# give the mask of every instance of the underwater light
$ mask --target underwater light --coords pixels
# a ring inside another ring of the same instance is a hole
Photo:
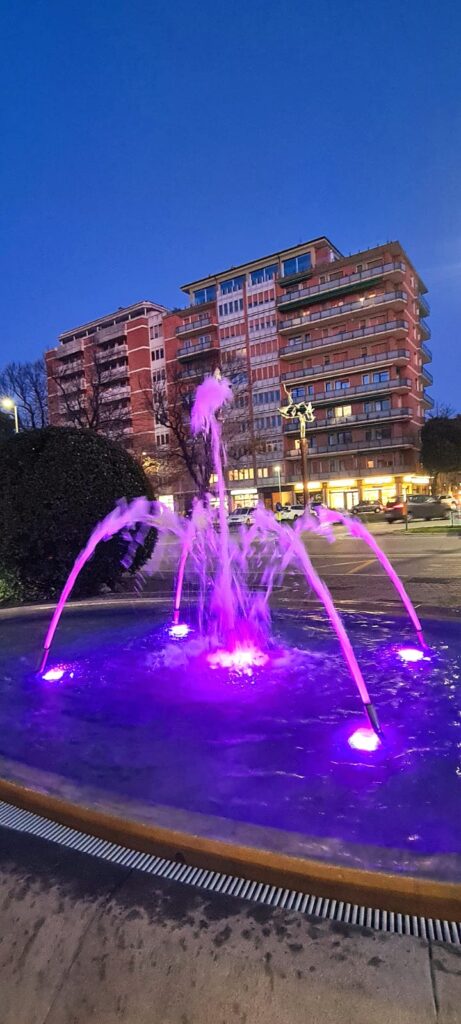
[[[268,661],[268,655],[252,645],[238,645],[232,650],[219,649],[209,654],[207,659],[209,664],[212,668],[219,668],[241,670],[262,666]]]
[[[398,654],[401,659],[406,662],[417,662],[421,660],[425,657],[424,652],[418,649],[414,648],[402,648],[398,650]]]
[[[169,633],[170,637],[177,638],[184,638],[188,635],[190,631],[190,627],[185,623],[180,623],[172,625],[169,629]]]
[[[65,673],[65,668],[56,667],[50,669],[42,675],[42,678],[47,681],[59,681],[63,677]]]
[[[364,727],[360,727],[349,737],[348,742],[352,749],[370,752],[377,750],[381,743],[381,741],[376,733],[372,730]]]

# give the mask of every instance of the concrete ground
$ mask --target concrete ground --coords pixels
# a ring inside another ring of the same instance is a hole
[[[162,1024],[408,1024],[457,1024],[461,1019],[461,949],[326,922],[171,883],[7,830],[0,830],[0,1024]]]

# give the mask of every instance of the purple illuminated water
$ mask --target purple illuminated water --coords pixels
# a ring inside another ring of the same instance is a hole
[[[191,618],[188,637],[169,636],[167,607],[155,610],[139,607],[132,610],[65,615],[57,637],[53,663],[64,672],[59,680],[36,679],[34,661],[44,617],[24,624],[4,623],[0,662],[0,716],[2,759],[28,766],[35,785],[37,769],[52,773],[69,784],[124,799],[171,807],[317,838],[326,857],[354,845],[353,863],[378,864],[382,847],[400,870],[414,869],[414,858],[424,858],[424,872],[456,872],[461,848],[461,661],[461,627],[451,623],[426,623],[431,658],[415,663],[401,661],[398,645],[411,644],[412,632],[402,619],[344,615],[345,623],[365,675],[371,678],[380,718],[386,723],[385,740],[376,750],[353,749],[348,741],[364,724],[341,652],[322,614],[274,613],[273,637],[264,666],[241,665],[237,671],[207,663],[207,649]]]
[[[46,634],[39,670],[44,677],[50,649],[61,615],[78,575],[98,545],[120,532],[129,544],[123,563],[129,568],[138,544],[142,542],[149,528],[156,528],[162,540],[172,533],[180,542],[180,554],[175,588],[172,628],[181,628],[181,601],[187,560],[193,560],[199,582],[199,594],[197,602],[197,622],[200,633],[212,642],[213,650],[208,660],[213,667],[256,666],[265,664],[265,651],[269,638],[269,600],[276,578],[282,576],[293,561],[298,566],[307,583],[322,604],[338,641],[345,661],[358,690],[370,727],[381,737],[379,720],[353,647],[332,596],[312,564],[302,535],[310,531],[322,535],[328,542],[333,539],[332,524],[339,522],[371,548],[393,583],[415,627],[420,645],[425,646],[421,625],[405,588],[389,561],[365,527],[342,513],[322,508],[317,519],[307,510],[291,529],[280,523],[261,506],[256,511],[253,526],[238,544],[231,540],[226,512],[224,469],[226,454],[222,444],[219,418],[232,398],[231,384],[216,370],[214,375],[206,377],[197,389],[191,415],[191,433],[209,435],[217,484],[217,511],[211,507],[211,501],[195,501],[190,521],[186,522],[157,503],[139,497],[129,505],[124,501],[96,526],[85,547],[77,557],[59,599]],[[259,581],[265,585],[265,593],[253,593],[246,579],[258,562],[262,569]]]

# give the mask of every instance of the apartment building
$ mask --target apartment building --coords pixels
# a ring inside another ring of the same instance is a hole
[[[229,459],[228,482],[232,505],[251,504],[262,498],[272,507],[276,501],[296,501],[303,492],[299,422],[283,420],[279,405],[305,400],[313,403],[315,420],[308,428],[308,492],[333,506],[351,508],[359,499],[389,499],[393,494],[425,491],[429,483],[419,464],[419,434],[426,411],[433,403],[426,390],[433,380],[426,364],[430,362],[427,289],[398,241],[344,257],[325,236],[184,285],[188,306],[164,317],[164,338],[168,387],[173,388],[179,379],[194,386],[218,365],[223,369],[237,365],[246,384],[246,401],[239,400],[244,412],[235,414],[234,439],[243,442]]]
[[[153,398],[159,387],[164,388],[171,408],[185,392],[194,390],[204,376],[219,367],[233,382],[234,402],[225,427],[228,451],[227,480],[231,507],[264,501],[269,506],[303,499],[299,422],[282,418],[280,406],[305,400],[313,404],[315,420],[307,429],[307,492],[333,506],[350,508],[359,500],[387,500],[394,495],[427,490],[429,483],[419,463],[419,436],[426,412],[433,404],[426,389],[431,385],[427,289],[401,245],[396,241],[346,257],[324,236],[183,285],[188,304],[173,311],[147,300],[61,334],[58,347],[47,353],[50,414],[51,423],[75,423],[75,407],[91,406],[95,379],[99,398],[98,415],[108,433],[122,437],[132,449],[153,451],[171,446],[168,430],[154,419]],[[186,471],[174,483],[179,507],[189,504],[195,490]]]
[[[166,365],[163,341],[163,318],[167,310],[164,306],[148,301],[143,301],[60,334],[58,346],[46,352],[50,422],[57,425],[97,426],[110,436],[121,439],[132,449],[151,452],[154,445],[168,445],[169,440],[165,428],[155,422],[152,409],[153,389],[156,381],[165,381]]]

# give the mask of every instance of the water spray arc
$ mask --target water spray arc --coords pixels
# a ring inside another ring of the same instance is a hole
[[[292,528],[278,522],[273,514],[261,507],[256,510],[254,524],[235,538],[230,536],[225,505],[224,454],[219,418],[222,409],[233,398],[229,381],[216,374],[205,379],[197,390],[191,420],[192,431],[210,434],[219,501],[217,511],[207,503],[195,502],[190,520],[181,518],[159,503],[138,497],[129,503],[123,501],[95,527],[86,545],[77,557],[57,603],[48,628],[40,658],[39,673],[44,676],[50,650],[62,612],[81,571],[93,554],[98,544],[121,532],[129,544],[123,563],[128,569],[148,529],[156,528],[160,539],[173,534],[180,547],[175,585],[171,635],[178,638],[187,636],[188,625],[181,622],[181,605],[186,567],[190,563],[200,582],[200,594],[197,604],[199,627],[211,639],[209,665],[227,668],[245,665],[253,659],[253,664],[261,666],[268,660],[263,649],[268,647],[269,601],[276,577],[282,577],[291,563],[299,568],[307,584],[322,604],[340,646],[345,662],[356,685],[363,708],[374,733],[381,736],[379,721],[349,637],[330,591],[312,564],[302,533],[312,532],[328,541],[334,539],[332,526],[339,522],[355,537],[367,543],[391,579],[415,628],[420,643],[424,646],[421,623],[400,579],[387,558],[363,524],[336,510],[320,509],[316,517],[308,509]],[[261,561],[259,584],[263,589],[255,593],[248,584],[250,567]],[[214,569],[213,580],[208,579],[207,568],[210,563]],[[261,559],[271,543],[271,558]]]

